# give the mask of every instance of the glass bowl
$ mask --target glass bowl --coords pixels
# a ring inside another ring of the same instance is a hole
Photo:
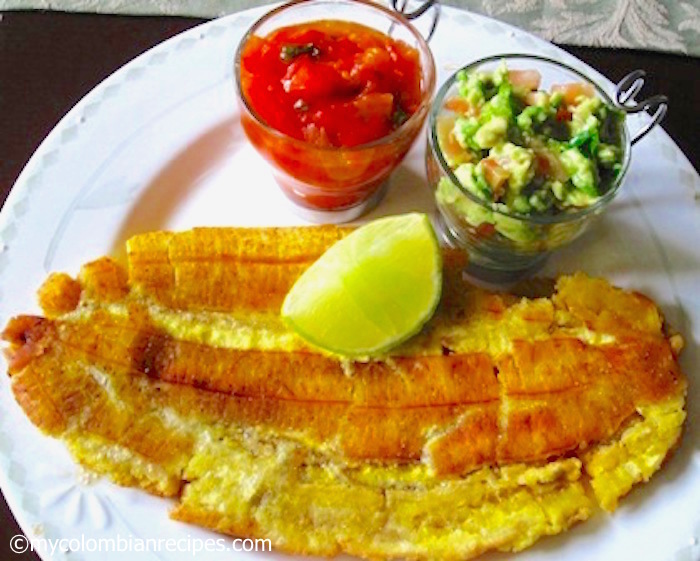
[[[275,178],[285,195],[300,207],[311,212],[301,212],[306,218],[325,222],[340,222],[352,220],[368,210],[381,199],[386,181],[408,151],[422,128],[428,113],[435,86],[435,67],[432,55],[424,38],[401,14],[367,0],[295,0],[271,11],[253,24],[241,41],[235,59],[236,90],[241,112],[241,122],[246,135],[258,151],[272,166]],[[418,51],[421,68],[422,96],[418,110],[400,126],[389,134],[371,142],[351,147],[320,147],[290,136],[271,127],[254,111],[244,92],[242,81],[242,55],[251,36],[262,37],[282,27],[318,20],[338,20],[358,23],[380,31],[396,40],[401,40]]]
[[[621,141],[622,155],[621,168],[609,190],[590,206],[554,214],[526,215],[494,209],[490,203],[481,200],[462,185],[449,165],[441,147],[439,133],[450,113],[444,104],[458,93],[457,72],[449,78],[439,91],[429,116],[428,145],[426,152],[426,164],[429,186],[433,191],[439,212],[438,221],[447,242],[456,247],[465,249],[469,255],[468,273],[475,277],[497,282],[516,280],[539,268],[551,252],[570,243],[581,235],[605,210],[616,195],[629,168],[632,144],[651,129],[649,125],[632,140],[626,125],[621,127]],[[631,107],[625,105],[642,86],[634,80],[644,73],[633,73],[621,82],[633,77],[632,92],[618,91],[616,104],[603,88],[576,69],[557,61],[534,55],[495,55],[474,62],[461,69],[467,72],[493,70],[504,60],[510,70],[538,70],[542,76],[540,89],[549,90],[552,85],[583,81],[591,84],[604,102],[628,113],[641,111],[638,104]],[[665,98],[659,96],[664,108],[660,115],[655,115],[651,125],[656,124],[665,114]]]

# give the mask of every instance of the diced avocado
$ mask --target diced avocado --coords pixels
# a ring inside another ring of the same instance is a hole
[[[506,213],[535,214],[564,212],[570,207],[584,207],[593,203],[618,179],[622,166],[623,151],[622,146],[624,114],[597,96],[579,95],[574,103],[567,102],[562,91],[532,91],[512,85],[506,64],[502,63],[495,70],[458,73],[459,92],[475,110],[470,115],[457,118],[451,130],[454,139],[464,150],[465,158],[453,158],[449,163],[455,174],[451,188],[455,199],[459,194],[464,201],[458,204],[477,208],[469,210],[472,224],[483,223],[486,211],[475,201],[474,196],[488,205],[489,212],[501,209]],[[497,213],[488,221],[504,236],[519,241],[530,240],[538,231],[525,222]],[[487,175],[498,187],[497,192],[486,180]],[[549,157],[540,151],[551,152],[559,161]],[[474,219],[475,213],[481,217],[481,223]],[[494,159],[482,165],[486,157]]]
[[[592,197],[588,194],[578,189],[569,181],[565,183],[559,182],[552,182],[552,192],[559,202],[562,207],[579,207],[586,206],[595,201],[597,197]]]
[[[516,123],[521,130],[528,133],[532,133],[534,128],[541,132],[539,125],[543,125],[549,120],[549,127],[559,124],[555,119],[557,112],[557,107],[561,100],[560,94],[554,94],[550,95],[545,92],[538,91],[532,93],[531,104],[524,108],[516,118]],[[553,101],[557,101],[556,105]]]
[[[476,150],[477,152],[480,148],[473,138],[480,126],[478,119],[474,117],[461,117],[456,119],[453,131],[454,137],[462,148]]]
[[[512,88],[507,80],[498,85],[498,92],[484,105],[480,119],[483,122],[495,117],[502,117],[506,118],[508,122],[512,122],[514,119],[512,96]]]
[[[491,148],[505,139],[507,135],[508,123],[507,119],[503,117],[494,117],[481,125],[474,135],[474,142],[482,149],[486,149]]]
[[[507,137],[509,124],[513,121],[512,89],[507,78],[507,69],[503,66],[491,74],[462,72],[458,74],[459,87],[460,93],[472,107],[480,108],[479,117],[463,117],[456,120],[454,132],[455,137],[462,147],[476,151],[489,148]]]
[[[517,125],[523,130],[528,132],[532,132],[534,126],[546,122],[548,115],[544,106],[528,106],[517,116],[516,121]]]
[[[531,107],[537,107],[545,109],[548,109],[550,105],[550,96],[547,92],[541,91],[532,92],[532,97],[533,103],[530,104]]]
[[[558,91],[552,93],[549,98],[549,102],[551,106],[552,107],[556,109],[560,106],[563,100],[563,93]]]
[[[562,151],[559,157],[574,186],[584,195],[588,197],[586,204],[590,204],[598,195],[595,170],[592,161],[586,158],[578,148],[570,148]],[[579,203],[575,206],[582,206]]]
[[[584,129],[590,129],[599,126],[599,121],[595,113],[601,106],[601,100],[597,97],[592,97],[588,98],[585,98],[573,107],[572,114],[571,127],[572,135]]]
[[[529,203],[528,198],[523,195],[518,195],[513,197],[511,201],[506,202],[507,206],[511,208],[514,211],[521,214],[528,214],[531,210],[531,206]]]
[[[595,158],[600,144],[599,132],[596,117],[589,117],[589,120],[596,121],[582,129],[573,137],[569,140],[569,146],[580,149],[578,150],[587,157],[591,158]]]
[[[471,226],[476,227],[486,223],[495,225],[496,231],[505,237],[516,242],[526,243],[536,239],[536,233],[530,225],[520,220],[499,214],[471,200],[455,185],[448,179],[443,177],[439,181],[436,192],[436,202],[443,207],[450,207],[452,211],[459,215]],[[499,205],[503,211],[508,211],[505,205]]]
[[[510,175],[508,182],[509,188],[514,194],[518,194],[533,178],[535,173],[534,159],[534,154],[533,150],[516,145],[509,142],[506,142],[491,149],[490,156],[495,158],[499,165],[508,171]]]
[[[440,179],[436,192],[436,199],[438,204],[451,207],[454,211],[460,215],[472,226],[477,227],[484,223],[494,224],[493,212],[489,209],[471,200],[455,185],[448,178],[444,177]]]
[[[479,107],[485,103],[484,88],[483,80],[481,75],[477,73],[469,73],[462,71],[458,74],[457,78],[459,82],[459,91],[461,96],[467,100],[471,107]]]
[[[600,144],[597,153],[598,162],[604,167],[608,168],[612,168],[615,164],[620,162],[621,158],[621,152],[620,148],[609,144]]]
[[[504,83],[510,84],[508,77],[508,69],[504,60],[499,65],[496,70],[492,72],[491,77],[492,82],[495,86],[499,86]]]
[[[552,138],[548,138],[546,141],[545,146],[549,151],[558,156],[564,150],[570,147],[569,142],[567,141],[563,141],[556,139]]]
[[[543,188],[530,195],[528,201],[531,207],[536,211],[542,213],[547,212],[552,207],[553,201],[553,197],[550,191],[543,186]]]
[[[567,199],[568,190],[563,182],[555,180],[549,183],[549,187],[556,199],[563,202]]]
[[[532,241],[536,239],[536,233],[531,225],[519,219],[503,215],[495,212],[493,216],[496,229],[503,236],[516,242],[524,243]],[[503,205],[502,211],[508,212],[508,209]]]
[[[580,190],[573,189],[568,193],[565,201],[567,205],[577,207],[585,207],[590,205],[598,199],[597,195],[593,196]]]
[[[493,200],[493,194],[488,184],[483,177],[483,175],[472,162],[461,165],[454,170],[455,175],[463,187],[482,200],[489,201]]]
[[[474,169],[474,179],[477,186],[480,192],[483,193],[484,197],[490,201],[493,201],[494,197],[492,188],[486,180],[482,167],[479,162]]]

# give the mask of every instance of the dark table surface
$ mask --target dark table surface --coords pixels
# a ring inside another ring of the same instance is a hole
[[[4,12],[0,21],[0,196],[3,203],[23,167],[43,139],[66,112],[97,84],[128,61],[158,43],[202,22],[198,19],[170,17],[133,17],[35,12]],[[700,59],[650,52],[562,46],[616,82],[631,69],[644,68],[650,75],[643,93],[666,93],[670,99],[670,109],[664,126],[698,170],[700,161],[700,132],[697,107],[700,90]],[[34,553],[14,555],[9,548],[10,537],[20,532],[4,500],[0,502],[0,559],[37,560]]]

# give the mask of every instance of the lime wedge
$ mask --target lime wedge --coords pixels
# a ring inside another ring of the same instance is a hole
[[[434,313],[440,298],[442,283],[442,262],[440,248],[430,221],[425,214],[412,213],[377,220],[362,226],[335,244],[304,272],[287,295],[282,307],[282,315],[289,325],[311,344],[336,354],[357,358],[375,356],[404,341],[419,331]]]

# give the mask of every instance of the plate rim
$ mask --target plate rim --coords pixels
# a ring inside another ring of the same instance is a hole
[[[142,67],[147,70],[149,59],[163,52],[171,52],[181,41],[193,38],[203,40],[207,38],[207,32],[219,26],[228,27],[238,23],[247,16],[250,20],[248,26],[261,14],[274,8],[278,3],[243,10],[196,25],[148,49],[116,70],[96,85],[75,104],[56,124],[35,150],[16,179],[0,211],[0,260],[7,259],[8,242],[6,234],[13,226],[17,228],[15,236],[21,236],[22,214],[17,213],[18,206],[31,196],[29,180],[52,163],[41,162],[43,158],[62,146],[61,133],[75,122],[81,123],[81,112],[96,100],[100,104],[99,96],[107,87],[122,83],[129,71]],[[565,50],[520,28],[485,15],[477,14],[468,10],[450,6],[442,6],[441,10],[452,13],[455,18],[465,14],[472,18],[481,26],[494,25],[511,38],[522,36],[533,42],[532,49],[557,56],[584,69],[589,75],[609,88],[613,87],[613,83],[601,73]],[[30,515],[21,504],[20,492],[15,489],[15,483],[11,481],[4,463],[0,463],[0,487],[10,510],[18,525],[29,540],[41,537],[31,525]],[[658,136],[673,149],[677,159],[675,167],[690,171],[695,177],[696,187],[700,176],[687,157],[665,130],[660,127],[652,133]],[[37,555],[44,561],[51,558],[48,553],[37,551]],[[10,455],[0,449],[0,456],[5,460],[10,460]],[[5,272],[0,269],[0,280]],[[440,33],[439,23],[436,34]],[[0,428],[4,424],[0,418]],[[655,235],[654,227],[650,228]]]

